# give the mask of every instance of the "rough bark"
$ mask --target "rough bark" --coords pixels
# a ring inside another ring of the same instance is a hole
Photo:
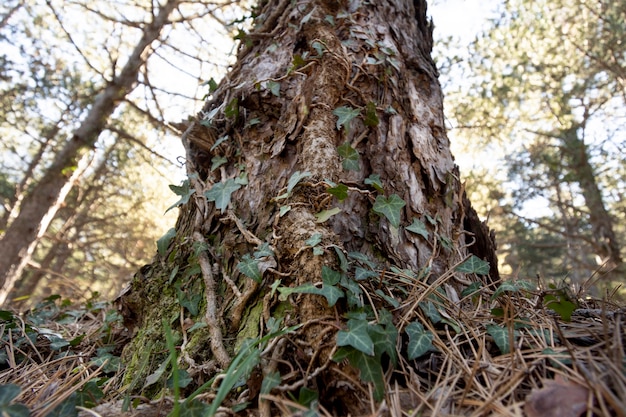
[[[237,63],[184,134],[190,187],[195,192],[181,208],[175,234],[153,263],[142,268],[119,301],[128,326],[136,331],[132,343],[126,348],[127,380],[132,389],[141,390],[145,376],[166,359],[162,343],[164,328],[173,327],[180,350],[179,362],[200,383],[215,375],[216,370],[224,369],[247,337],[258,338],[271,332],[273,322],[303,326],[267,349],[257,370],[249,376],[245,398],[256,403],[262,415],[276,415],[265,397],[258,397],[260,379],[278,369],[282,376],[280,392],[294,392],[304,386],[317,391],[323,407],[336,415],[362,415],[370,406],[355,370],[343,362],[332,362],[337,329],[345,329],[346,311],[382,311],[386,294],[401,301],[393,313],[399,331],[414,317],[415,303],[440,288],[452,296],[467,278],[453,269],[468,256],[468,243],[481,242],[472,249],[479,257],[493,261],[491,279],[497,279],[493,241],[465,198],[444,128],[442,95],[431,54],[432,38],[424,1],[342,2],[319,0],[310,2],[272,1],[261,3],[255,29],[243,42]],[[323,266],[345,274],[346,284],[365,289],[360,300],[343,298],[331,307],[324,296],[297,293],[281,298],[275,289],[322,283]],[[399,226],[372,210],[377,198],[395,195],[407,204],[401,208]],[[235,187],[227,208],[220,209],[205,194],[226,184]],[[358,169],[345,170],[338,148],[346,142],[358,152]],[[357,254],[368,258],[372,265],[368,280],[357,281],[354,276]],[[240,272],[241,261],[255,259],[263,279],[257,282]],[[339,127],[335,110],[341,106],[361,111],[350,123]],[[343,202],[333,197],[327,189],[336,183],[350,187]],[[319,222],[316,214],[333,207],[342,210],[326,221]],[[417,218],[426,230],[422,235],[405,229]],[[186,307],[199,291],[203,296],[196,313]],[[308,173],[293,188],[288,185],[295,172]],[[202,321],[206,327],[187,333],[188,326]],[[372,175],[379,175],[382,190],[372,186]],[[274,255],[255,253],[266,243]],[[211,165],[219,158],[226,163],[214,169]],[[316,252],[308,239],[317,236]]]
[[[604,200],[596,179],[594,170],[589,160],[588,149],[584,141],[579,138],[578,131],[581,127],[577,125],[560,133],[563,143],[562,150],[567,159],[572,177],[579,185],[587,207],[589,211],[589,221],[592,231],[594,251],[600,256],[604,272],[613,270],[621,266],[622,262],[619,243],[615,235],[613,224],[614,220],[605,207]]]
[[[41,179],[30,191],[21,204],[19,214],[7,229],[0,242],[0,288],[0,306],[4,303],[7,296],[19,278],[33,251],[38,239],[46,230],[42,221],[45,217],[52,219],[61,202],[59,198],[63,189],[68,184],[67,170],[75,167],[83,151],[93,146],[106,125],[107,120],[122,100],[134,87],[141,67],[145,61],[145,52],[159,36],[164,26],[168,23],[169,16],[178,4],[180,0],[170,0],[156,12],[153,20],[145,26],[142,37],[135,47],[126,64],[118,75],[114,77],[96,98],[86,118],[76,130],[61,151],[56,155],[54,160]]]

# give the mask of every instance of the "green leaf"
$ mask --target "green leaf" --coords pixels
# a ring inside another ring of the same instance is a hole
[[[279,82],[271,81],[271,80],[266,83],[266,86],[274,96],[279,97],[280,97],[280,88],[281,86]]]
[[[322,279],[324,284],[329,285],[335,285],[340,282],[342,275],[341,273],[332,269],[325,265],[323,266],[322,267]]]
[[[380,276],[377,272],[367,269],[360,267],[356,267],[355,270],[355,280],[359,281],[364,280],[370,278],[377,278]]]
[[[237,184],[233,179],[229,179],[216,184],[208,191],[204,193],[208,201],[214,201],[217,209],[224,211],[228,206],[230,204],[231,194],[241,188],[241,185]]]
[[[233,98],[228,104],[225,109],[224,112],[225,116],[236,120],[238,118],[239,114],[239,107],[238,100],[237,98]]]
[[[409,360],[412,360],[425,354],[429,351],[436,350],[432,343],[434,336],[430,331],[425,330],[422,324],[418,322],[411,322],[406,328],[406,332],[409,337],[409,341],[407,351]]]
[[[251,258],[250,254],[245,254],[237,265],[237,269],[242,273],[248,277],[261,284],[262,279],[262,275],[259,269],[259,261]]]
[[[347,272],[349,267],[349,264],[347,259],[341,248],[333,244],[333,248],[338,258],[340,263],[340,267],[342,271]]]
[[[316,214],[315,213],[316,220],[317,218],[316,223],[322,223],[326,222],[329,218],[341,212],[342,211],[340,208],[336,207],[328,210],[324,210]]]
[[[91,379],[79,390],[77,392],[76,405],[87,408],[92,408],[98,405],[100,400],[104,397],[104,392],[100,387],[108,378],[98,378],[96,379]]]
[[[336,287],[323,284],[321,288],[316,287],[314,284],[308,283],[294,288],[288,287],[279,287],[278,290],[280,294],[279,299],[281,301],[285,301],[290,294],[297,293],[320,295],[325,297],[330,307],[334,306],[338,300],[344,296],[343,291]]]
[[[216,81],[212,78],[210,78],[205,84],[209,86],[209,93],[211,93],[215,92],[218,87],[218,85]]]
[[[343,169],[348,170],[359,171],[359,155],[357,151],[347,142],[343,143],[345,144],[340,145],[337,149],[339,156],[343,158],[342,165]]]
[[[487,332],[493,339],[502,354],[506,354],[511,353],[512,346],[515,344],[511,344],[510,335],[509,329],[494,324],[486,325]],[[519,331],[515,330],[512,332],[513,338],[513,342],[515,343],[519,335]]]
[[[369,177],[364,180],[365,185],[370,185],[374,187],[378,192],[383,193],[383,185],[379,174],[371,174]]]
[[[18,385],[12,384],[7,384],[5,385],[0,385],[0,405],[5,405],[10,403],[21,393],[21,389]]]
[[[177,378],[178,388],[184,388],[188,386],[193,380],[185,369],[176,369],[177,374]],[[174,382],[175,378],[173,376],[167,379],[166,386],[172,390],[174,387]]]
[[[211,414],[208,414],[209,406],[203,402],[193,399],[189,401],[185,401],[180,404],[179,413],[179,417],[191,417],[206,416]]]
[[[398,335],[398,331],[392,323],[384,327],[381,325],[370,326],[369,333],[374,344],[375,356],[380,360],[383,354],[386,353],[389,357],[394,365],[395,366],[397,364],[398,360],[396,348],[396,344]]]
[[[374,344],[368,332],[368,323],[366,320],[350,319],[348,322],[348,330],[346,331],[342,330],[337,333],[337,346],[350,346],[370,356],[374,356]]]
[[[175,228],[171,228],[166,232],[167,233],[157,240],[157,248],[159,255],[163,256],[167,251],[172,240],[176,235],[176,230]]]
[[[210,149],[212,151],[220,145],[220,144],[229,139],[229,135],[225,135],[216,140],[216,141],[212,146]]]
[[[326,50],[326,48],[321,42],[317,41],[313,41],[311,45],[316,51],[318,56],[322,56],[324,51]]]
[[[401,210],[407,204],[396,194],[392,194],[388,199],[383,196],[378,196],[375,201],[373,208],[374,212],[384,215],[395,228],[398,228],[400,224]]]
[[[313,402],[318,400],[320,394],[316,391],[305,387],[302,387],[299,392],[298,399],[298,403],[308,408]]]
[[[53,335],[52,335],[47,338],[50,340],[50,348],[53,350],[59,350],[70,345],[70,342],[60,337]]]
[[[493,300],[505,292],[533,291],[535,288],[534,284],[527,281],[521,280],[516,281],[506,281],[502,282],[491,297],[491,300]]]
[[[477,281],[472,283],[461,292],[461,297],[464,298],[479,291],[482,287],[482,283]]]
[[[275,255],[272,249],[270,248],[269,243],[265,242],[263,242],[263,243],[259,245],[257,249],[253,254],[255,259],[260,259],[266,257],[272,257]]]
[[[202,299],[202,294],[197,293],[190,295],[179,289],[178,292],[178,299],[180,306],[186,308],[192,316],[197,316],[199,312],[199,306]]]
[[[337,108],[333,110],[333,114],[338,117],[336,124],[337,129],[340,130],[342,126],[346,126],[346,130],[349,130],[349,122],[360,114],[360,109],[355,109],[351,107],[347,106],[343,106]]]
[[[427,301],[423,301],[418,304],[423,313],[430,319],[431,323],[436,324],[441,322],[442,318],[434,303],[428,299]]]
[[[78,411],[76,408],[76,393],[72,393],[72,394],[45,416],[48,417],[74,417],[78,416]],[[15,415],[9,414],[12,417]]]
[[[273,388],[277,387],[282,381],[281,376],[279,371],[274,371],[274,372],[267,374],[263,379],[260,392],[262,395],[269,394]]]
[[[488,275],[489,273],[490,267],[489,263],[479,258],[475,255],[471,255],[468,259],[456,268],[456,271],[463,273],[473,273],[479,275]]]
[[[342,184],[338,184],[337,186],[328,188],[325,191],[334,196],[340,201],[342,201],[346,199],[348,195],[348,188],[346,185]]]
[[[7,405],[0,404],[0,415],[4,417],[29,417],[30,413],[29,409],[23,404],[5,404]]]
[[[195,189],[190,189],[190,183],[188,179],[183,181],[182,186],[178,186],[170,184],[169,187],[176,195],[180,196],[179,200],[176,202],[166,210],[166,214],[169,211],[174,208],[182,205],[187,204],[191,196],[195,193]]]
[[[279,210],[279,217],[283,217],[286,213],[290,211],[292,207],[289,205],[285,206],[281,206]]]
[[[367,103],[366,108],[366,113],[364,123],[365,125],[370,127],[374,127],[378,126],[379,122],[379,120],[377,116],[376,107],[375,103],[371,101]]]
[[[296,171],[291,176],[288,181],[287,193],[290,194],[297,184],[303,179],[312,175],[309,171],[304,172]]]
[[[320,233],[314,233],[310,238],[305,241],[305,245],[313,247],[320,243],[322,240],[322,234]]]
[[[353,350],[348,353],[347,357],[351,365],[360,371],[360,377],[363,381],[372,383],[374,387],[374,399],[377,401],[381,401],[384,396],[385,388],[385,380],[381,364],[379,359],[373,356],[366,355],[366,354],[357,350]]]
[[[571,321],[571,316],[573,312],[577,307],[577,305],[568,300],[564,294],[558,294],[554,295],[548,294],[544,296],[543,302],[545,307],[550,309],[559,314],[563,320],[568,322]]]
[[[222,165],[228,162],[228,160],[226,157],[220,156],[214,156],[211,160],[212,163],[211,168],[210,170],[213,171]]]
[[[413,222],[411,225],[406,227],[405,229],[409,231],[420,235],[426,239],[428,239],[429,235],[429,234],[424,223],[416,218],[413,218]]]

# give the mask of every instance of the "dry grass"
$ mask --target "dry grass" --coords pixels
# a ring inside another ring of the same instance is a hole
[[[434,335],[433,343],[437,350],[411,362],[402,357],[396,370],[387,372],[386,396],[382,403],[370,402],[370,415],[405,416],[534,416],[542,415],[626,416],[626,366],[623,327],[623,307],[596,300],[579,300],[579,307],[568,322],[542,306],[538,296],[523,291],[502,293],[496,299],[492,289],[484,288],[478,292],[455,302],[441,296],[436,306],[444,321],[434,325],[417,303],[405,304],[403,321],[420,320]],[[45,416],[54,409],[72,399],[71,405],[78,406],[81,416],[165,416],[173,408],[169,397],[155,402],[145,400],[131,411],[122,412],[125,396],[121,384],[120,372],[112,372],[110,366],[127,340],[124,331],[107,304],[76,310],[59,308],[52,302],[26,315],[3,315],[0,325],[5,363],[0,370],[0,384],[16,384],[22,389],[15,402],[26,405],[34,417]],[[303,413],[307,411],[278,390],[261,398],[265,414],[271,409],[284,415]],[[509,330],[512,352],[502,355],[487,327],[491,322]],[[552,415],[546,407],[549,399],[577,408]],[[54,334],[76,345],[60,347]],[[363,395],[371,397],[371,387],[364,386]],[[320,415],[331,415],[321,406],[318,410]],[[220,407],[222,415],[233,414]],[[494,315],[494,307],[503,314]]]

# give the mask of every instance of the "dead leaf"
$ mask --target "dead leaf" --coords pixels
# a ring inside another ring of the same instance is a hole
[[[578,417],[587,410],[587,403],[589,392],[587,388],[566,380],[562,376],[557,375],[554,380],[544,380],[544,387],[538,390],[534,390],[527,397],[525,403],[525,411],[528,417]]]

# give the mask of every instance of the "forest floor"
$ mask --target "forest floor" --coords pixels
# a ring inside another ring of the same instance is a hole
[[[396,416],[498,415],[503,416],[559,416],[564,417],[626,415],[626,351],[624,345],[624,307],[608,301],[567,297],[565,291],[552,289],[537,293],[515,283],[504,283],[493,291],[473,294],[474,307],[453,317],[439,316],[439,324],[426,310],[424,320],[433,335],[433,348],[430,353],[408,362],[412,366],[403,370],[407,383],[400,387],[388,377],[384,403],[372,404],[371,415]],[[78,416],[166,416],[172,413],[175,391],[169,388],[165,369],[150,382],[163,385],[162,397],[157,400],[128,395],[125,390],[120,354],[130,337],[113,303],[92,301],[80,306],[73,305],[56,296],[47,299],[26,313],[0,310],[1,347],[0,352],[0,415],[13,417]],[[292,415],[329,415],[323,408],[299,414],[292,408]],[[235,415],[228,407],[221,407],[217,415]],[[257,415],[254,411],[246,410],[237,415]],[[190,417],[201,415],[188,410],[183,415]]]

